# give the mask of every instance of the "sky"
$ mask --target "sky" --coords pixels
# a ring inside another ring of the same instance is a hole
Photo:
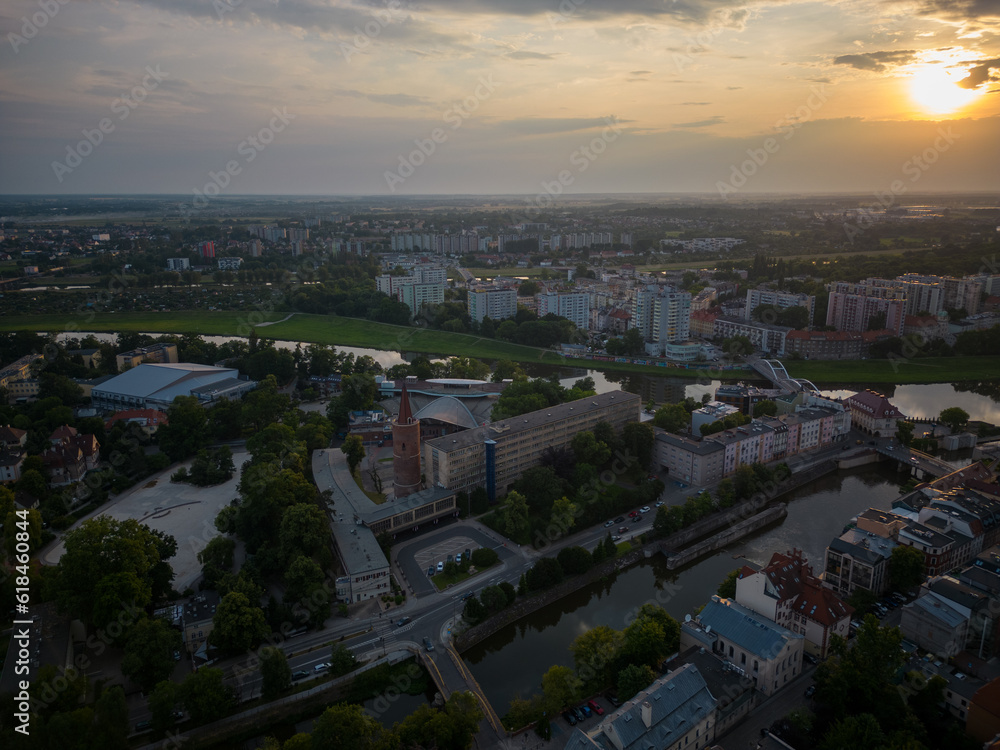
[[[718,0],[45,0],[4,0],[0,14],[0,193],[237,195],[242,194],[351,195],[492,194],[541,195],[636,192],[698,192],[733,202],[765,193],[860,192],[892,199],[928,191],[1000,191],[1000,0],[834,0],[829,2]]]

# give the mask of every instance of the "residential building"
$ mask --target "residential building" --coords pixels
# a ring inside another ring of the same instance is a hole
[[[219,270],[238,271],[242,265],[243,259],[237,256],[231,256],[229,257],[220,257],[216,258],[217,267]]]
[[[459,491],[485,487],[491,500],[508,492],[524,471],[539,464],[545,450],[566,448],[578,432],[593,429],[598,422],[607,422],[619,434],[626,423],[639,421],[642,400],[638,395],[616,390],[502,420],[486,426],[429,440],[424,443],[424,470],[428,485]]]
[[[822,360],[837,359],[860,359],[868,356],[871,344],[894,336],[893,332],[887,329],[875,331],[816,331],[790,330],[785,337],[785,355],[798,355],[806,359]]]
[[[34,354],[30,354],[21,357],[13,362],[0,368],[0,387],[7,387],[12,383],[19,381],[30,379],[32,374],[32,365],[43,359],[42,355]]]
[[[481,323],[484,317],[488,317],[495,321],[502,320],[514,317],[517,311],[517,293],[515,289],[488,288],[483,288],[468,291],[468,307],[470,318],[477,323]]]
[[[189,259],[185,257],[186,258],[167,258],[167,270],[170,271],[180,272],[190,270],[190,263]]]
[[[907,419],[885,396],[869,389],[851,395],[845,402],[850,411],[852,424],[857,428],[877,437],[890,437],[896,434],[898,421]]]
[[[726,660],[730,668],[748,678],[766,696],[773,695],[801,673],[803,663],[804,635],[793,632],[735,601],[713,595],[699,614],[681,624],[680,647],[682,651],[692,647],[703,647]]]
[[[926,650],[943,657],[954,657],[964,650],[984,660],[988,660],[1000,653],[1000,592],[985,590],[964,583],[955,576],[931,576],[922,586],[919,597],[903,607],[900,627],[904,636]]]
[[[590,314],[590,295],[586,293],[567,293],[549,292],[535,295],[537,315],[541,318],[550,313],[568,319],[581,330],[588,330]]]
[[[865,588],[879,596],[883,595],[889,588],[889,562],[892,550],[898,545],[894,539],[859,528],[849,529],[829,544],[826,550],[823,583],[844,599],[849,599],[857,588]]]
[[[200,255],[204,259],[215,258],[215,246],[213,241],[205,241],[198,244],[197,249]]]
[[[671,479],[696,486],[704,486],[715,481],[723,476],[725,448],[720,442],[709,440],[695,440],[687,437],[676,435],[657,429],[655,443],[654,454],[657,464],[666,470]]]
[[[63,425],[55,430],[49,437],[50,447],[41,454],[41,459],[49,473],[52,486],[64,486],[81,480],[86,473],[97,468],[100,461],[99,451],[100,445],[93,434],[79,434],[76,429],[67,425]]]
[[[155,409],[129,409],[116,412],[105,423],[105,428],[108,432],[119,422],[138,425],[143,432],[151,436],[157,431],[159,427],[170,423],[167,416],[163,411]]]
[[[141,364],[94,387],[90,393],[94,409],[115,412],[126,409],[155,409],[164,410],[170,406],[177,395],[194,396],[202,405],[212,403],[222,398],[237,399],[256,387],[257,382],[242,378],[237,369],[185,363]]]
[[[837,282],[827,286],[830,290],[826,321],[826,325],[832,326],[839,331],[867,331],[871,329],[888,329],[898,336],[902,334],[907,307],[906,295],[904,291],[890,287],[872,286],[842,282]]]
[[[779,389],[763,388],[755,386],[749,386],[742,383],[736,384],[722,384],[715,391],[715,401],[735,407],[742,413],[752,416],[754,406],[761,401],[774,400],[784,392]]]
[[[646,343],[647,354],[663,355],[667,344],[685,343],[690,337],[691,294],[666,285],[650,284],[633,291],[631,326],[640,330]]]
[[[88,348],[86,349],[79,349],[67,350],[66,354],[72,358],[79,356],[84,366],[88,368],[96,368],[99,364],[101,360],[101,350],[97,348]]]
[[[974,695],[970,704],[966,724],[966,731],[975,741],[985,743],[993,741],[1000,733],[1000,678],[995,678],[978,689]]]
[[[805,308],[809,314],[808,321],[809,325],[813,325],[813,318],[815,310],[815,295],[798,294],[766,289],[747,289],[744,318],[751,321],[753,312],[759,305],[769,305],[781,309],[785,309],[796,306]]]
[[[25,450],[14,448],[0,448],[0,483],[6,484],[19,481],[21,477],[26,454]]]
[[[736,602],[805,637],[805,650],[821,658],[826,658],[831,636],[837,635],[847,639],[851,615],[854,610],[815,576],[800,550],[794,549],[789,553],[774,553],[768,565],[759,570],[745,564],[737,579]]]
[[[691,413],[691,433],[696,436],[701,434],[700,429],[703,425],[708,425],[732,415],[742,413],[738,407],[718,401],[711,401]]]
[[[178,363],[178,352],[176,344],[166,343],[161,343],[146,347],[142,347],[116,355],[116,362],[119,373],[143,363]]]
[[[705,680],[694,665],[686,664],[655,681],[650,686],[604,716],[595,727],[585,731],[581,728],[575,729],[565,745],[566,750],[646,750],[653,748],[668,750],[697,750],[711,746],[716,737],[716,710],[719,702],[711,693]]]
[[[743,336],[749,339],[755,349],[776,356],[783,356],[785,352],[785,342],[787,334],[793,330],[791,328],[743,320],[726,316],[717,316],[713,323],[713,336],[720,338],[731,338],[737,336]]]

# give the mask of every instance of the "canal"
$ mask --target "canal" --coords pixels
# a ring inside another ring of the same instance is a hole
[[[788,514],[783,521],[677,571],[669,571],[660,555],[637,564],[600,583],[589,586],[505,628],[462,654],[496,710],[502,717],[514,696],[526,697],[539,690],[541,677],[552,664],[574,665],[568,647],[575,637],[600,624],[623,630],[628,614],[646,601],[660,604],[678,621],[706,602],[729,571],[742,565],[745,559],[763,566],[774,552],[782,552],[795,547],[803,550],[817,574],[821,572],[825,547],[854,515],[870,507],[888,509],[899,494],[895,471],[883,466],[835,473],[802,487],[780,499],[787,504]]]

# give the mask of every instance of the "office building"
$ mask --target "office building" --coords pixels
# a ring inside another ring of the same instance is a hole
[[[638,395],[620,391],[612,391],[510,418],[482,427],[429,440],[424,443],[424,472],[430,485],[456,491],[485,487],[492,500],[507,493],[526,470],[539,465],[546,450],[566,448],[578,432],[592,430],[598,422],[608,422],[616,433],[620,433],[625,424],[639,420],[641,401]]]

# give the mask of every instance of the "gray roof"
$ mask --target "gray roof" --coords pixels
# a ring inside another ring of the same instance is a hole
[[[143,363],[109,380],[93,389],[93,394],[117,394],[137,398],[153,399],[169,403],[178,395],[189,395],[192,390],[207,389],[217,383],[237,377],[238,373],[235,369],[188,363]]]
[[[951,607],[945,599],[929,592],[923,596],[904,606],[904,610],[910,608],[922,610],[928,615],[938,620],[947,628],[956,629],[967,621],[966,617]]]
[[[660,748],[670,747],[714,711],[717,702],[697,668],[690,664],[686,664],[666,676],[657,680],[648,688],[606,716],[589,735],[579,730],[572,735],[566,745],[567,750],[587,750],[616,747],[608,735],[614,733],[621,741],[622,747],[628,750],[651,747]],[[651,707],[651,721],[648,729],[642,719],[642,704],[647,701]]]
[[[506,440],[519,433],[531,430],[548,423],[600,410],[604,410],[612,405],[624,403],[634,407],[634,420],[638,422],[641,400],[638,395],[619,390],[615,390],[566,403],[556,405],[493,423],[482,429],[469,430],[428,440],[425,444],[446,452],[460,450],[481,443],[488,438],[495,440]]]
[[[706,455],[725,450],[724,446],[717,441],[711,440],[701,440],[699,441],[679,436],[657,429],[655,439],[671,446],[677,447],[700,455]]]
[[[805,638],[800,634],[794,633],[778,625],[759,614],[732,601],[713,596],[702,611],[698,618],[702,627],[711,626],[712,630],[745,650],[758,656],[765,660],[772,658],[782,650],[786,641]]]
[[[848,530],[829,546],[839,552],[847,552],[857,559],[866,560],[872,564],[877,563],[879,558],[890,558],[893,549],[899,544],[892,539],[881,537],[875,534],[856,528]]]
[[[430,487],[411,494],[399,499],[390,499],[382,505],[376,505],[374,509],[363,516],[365,523],[369,526],[378,521],[389,518],[397,514],[430,504],[457,494],[452,490],[448,490],[437,487]]]
[[[379,571],[388,568],[389,564],[374,535],[367,527],[348,521],[336,521],[331,523],[331,528],[339,555],[348,576],[357,576]]]
[[[452,396],[446,396],[436,399],[422,408],[414,415],[414,419],[432,419],[463,427],[467,429],[474,428],[479,424],[467,406],[458,399]]]

